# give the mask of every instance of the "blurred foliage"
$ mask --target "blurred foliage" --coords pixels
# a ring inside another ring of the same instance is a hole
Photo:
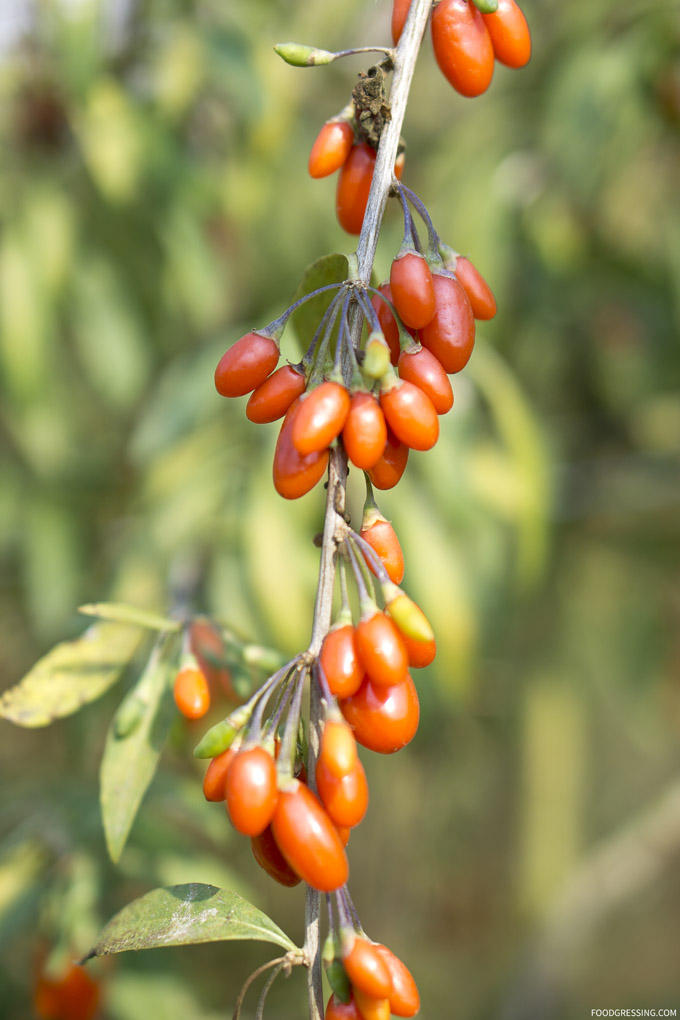
[[[368,932],[406,958],[421,985],[424,1018],[546,1017],[574,1020],[595,1006],[678,1006],[677,857],[629,853],[599,922],[572,944],[555,905],[568,898],[596,847],[626,824],[644,847],[647,812],[678,779],[679,736],[680,276],[680,26],[674,6],[657,0],[525,0],[536,51],[526,71],[498,70],[488,95],[469,102],[450,92],[424,44],[406,122],[406,181],[424,198],[444,239],[473,258],[497,291],[500,315],[484,328],[434,452],[412,456],[404,482],[379,500],[403,540],[408,591],[427,609],[439,637],[440,655],[419,682],[424,719],[415,745],[390,760],[367,759],[373,809],[351,840],[352,890]],[[252,639],[296,652],[308,642],[318,554],[309,540],[322,522],[321,490],[290,506],[272,496],[270,465],[276,429],[248,424],[241,401],[221,401],[212,390],[213,365],[234,337],[277,316],[288,305],[309,262],[351,246],[333,219],[334,182],[307,179],[306,156],[320,124],[346,104],[359,58],[319,69],[293,70],[273,56],[272,43],[288,38],[332,48],[388,39],[389,1],[293,5],[282,0],[128,0],[16,3],[0,60],[0,653],[2,688],[11,686],[54,642],[82,632],[74,607],[85,601],[121,598],[164,613],[179,592]],[[298,942],[303,898],[260,881],[248,848],[200,796],[200,770],[189,754],[199,732],[179,727],[116,870],[105,859],[95,780],[108,722],[121,696],[114,692],[68,721],[34,734],[2,723],[0,813],[0,1000],[8,1020],[23,1020],[40,941],[82,953],[103,920],[152,886],[200,880],[246,893]],[[265,959],[262,947],[170,949],[121,958],[105,973],[107,1020],[181,1016],[201,1020],[226,1015],[247,972]],[[298,1017],[303,981],[296,975],[274,987],[271,1016]],[[400,236],[398,210],[389,209],[376,263],[384,277]],[[362,487],[351,478],[350,505],[358,513]],[[606,885],[604,880],[591,890],[594,916]],[[294,357],[297,340],[286,333],[283,355]]]

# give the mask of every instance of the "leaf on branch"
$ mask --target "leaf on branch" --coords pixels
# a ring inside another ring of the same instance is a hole
[[[160,754],[176,712],[172,692],[172,682],[178,670],[182,639],[175,633],[160,638],[139,680],[122,702],[109,728],[100,773],[100,800],[105,837],[110,857],[115,863],[119,859],[142,799],[154,775]]]
[[[78,610],[82,614],[96,617],[113,622],[132,624],[144,628],[162,632],[166,631],[179,630],[181,626],[179,621],[170,619],[134,606],[121,603],[97,603],[80,606]]]
[[[320,258],[307,267],[294,297],[294,302],[326,285],[343,282],[348,276],[348,262],[346,254],[334,253]],[[337,292],[327,291],[308,301],[293,313],[292,320],[302,350],[306,349],[311,341],[327,308]]]
[[[96,623],[88,628],[80,638],[59,644],[43,657],[18,684],[5,692],[0,699],[0,716],[23,727],[46,727],[55,720],[72,714],[85,705],[98,699],[116,682],[133,655],[142,636],[138,629],[111,623]]]
[[[156,889],[127,905],[104,927],[97,943],[85,958],[87,959],[125,951],[233,940],[252,940],[270,942],[294,952],[297,947],[270,918],[236,893],[206,884],[192,883]]]

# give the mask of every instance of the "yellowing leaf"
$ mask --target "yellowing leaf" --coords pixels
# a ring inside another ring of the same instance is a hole
[[[0,716],[19,725],[27,727],[39,727],[48,725],[56,719],[72,714],[85,705],[102,696],[117,680],[134,653],[141,636],[139,629],[110,623],[95,623],[77,640],[60,643],[39,661],[20,683],[6,691],[0,699]]]

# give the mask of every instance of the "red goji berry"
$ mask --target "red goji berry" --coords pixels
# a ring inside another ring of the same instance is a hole
[[[435,57],[442,72],[452,86],[464,96],[473,97],[482,94],[491,83],[494,69],[494,50],[487,27],[481,14],[471,0],[441,0],[432,11],[431,32]]]
[[[475,323],[471,304],[461,284],[453,277],[435,273],[433,278],[436,300],[436,311],[433,319],[419,334],[421,343],[435,356],[447,373],[451,374],[461,371],[467,363],[473,350],[475,337]]]
[[[309,174],[313,178],[322,178],[331,174],[342,167],[349,155],[354,142],[354,130],[351,124],[345,120],[332,120],[323,125],[314,143],[310,153],[308,165]]]
[[[279,359],[279,346],[272,338],[253,331],[243,336],[228,349],[219,361],[215,371],[215,385],[218,392],[225,397],[233,397],[245,395],[259,386],[276,367]]]
[[[296,398],[302,395],[306,387],[305,375],[300,366],[285,365],[275,371],[253,391],[246,406],[246,415],[252,422],[260,424],[272,422],[284,416]]]
[[[400,317],[406,326],[416,330],[422,328],[433,318],[435,310],[435,297],[431,271],[424,257],[416,252],[410,251],[392,261],[390,277],[390,286],[393,302]]]
[[[278,797],[276,768],[273,757],[260,747],[255,747],[238,752],[232,761],[226,774],[225,787],[226,805],[230,820],[236,830],[246,835],[255,836],[263,832],[271,822],[277,805]]]

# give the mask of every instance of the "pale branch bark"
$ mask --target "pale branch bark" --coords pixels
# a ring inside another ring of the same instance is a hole
[[[381,136],[367,207],[357,249],[358,283],[369,285],[383,215],[389,194],[394,182],[394,169],[408,97],[422,38],[428,21],[432,0],[413,0],[394,58],[394,70],[390,95],[391,118]],[[331,452],[323,538],[312,634],[309,652],[317,656],[331,621],[335,573],[335,553],[344,511],[347,470],[347,459],[341,446]],[[306,892],[304,953],[308,962],[307,973],[309,1020],[320,1020],[323,1016],[320,931],[320,893],[308,886]],[[315,766],[318,753],[322,707],[318,686],[312,681],[310,691],[308,779],[313,788]],[[361,315],[354,314],[352,324],[352,340],[358,347],[361,331]]]

